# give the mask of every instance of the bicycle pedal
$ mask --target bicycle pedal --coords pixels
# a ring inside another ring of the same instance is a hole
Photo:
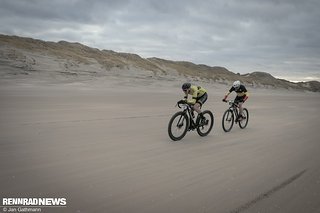
[[[192,125],[192,126],[189,127],[188,131],[193,131],[196,127]]]

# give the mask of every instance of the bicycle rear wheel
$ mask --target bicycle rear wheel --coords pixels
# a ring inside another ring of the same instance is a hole
[[[180,112],[175,113],[170,120],[168,126],[168,132],[169,136],[173,141],[177,141],[182,139],[186,134],[189,126],[189,121],[188,117],[185,112],[180,111]]]
[[[223,129],[225,132],[229,132],[232,128],[234,123],[234,115],[232,111],[233,110],[226,110],[223,116],[222,121],[222,125]]]
[[[249,114],[247,109],[245,108],[244,107],[242,114],[242,119],[243,120],[239,121],[239,126],[242,130],[243,129],[247,126],[249,118]]]
[[[201,136],[203,137],[208,135],[212,129],[214,124],[214,117],[211,111],[207,110],[205,110],[202,114],[205,119],[200,120],[200,116],[197,117],[197,124],[199,124],[197,128],[197,133]]]

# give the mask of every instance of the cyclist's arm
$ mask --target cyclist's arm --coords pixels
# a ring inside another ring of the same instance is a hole
[[[247,90],[244,94],[245,96],[243,100],[244,100],[244,102],[248,99],[249,95],[248,91]]]
[[[188,105],[189,104],[193,104],[192,105],[196,103],[196,101],[197,97],[192,96],[192,99],[191,100],[187,100]]]
[[[232,92],[227,92],[225,95],[225,97],[228,97],[231,93]]]
[[[196,88],[192,88],[193,93],[192,94],[192,99],[191,100],[187,100],[187,103],[191,104],[195,104],[197,99],[198,91]]]
[[[187,101],[188,97],[188,96],[187,92],[184,92],[184,96],[182,100]]]
[[[224,100],[228,99],[227,98],[231,93],[232,92],[236,90],[232,87],[225,95]]]
[[[243,98],[244,102],[248,99],[249,95],[249,94],[245,86],[241,85],[243,86],[244,96],[244,100]]]

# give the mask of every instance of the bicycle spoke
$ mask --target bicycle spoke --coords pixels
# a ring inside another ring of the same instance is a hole
[[[187,131],[189,124],[187,119],[189,118],[182,112],[177,112],[176,114],[172,116],[171,120],[169,122],[168,129],[168,133],[171,139],[175,141],[178,140],[182,139],[185,135]]]
[[[242,130],[243,129],[247,126],[249,118],[249,114],[247,109],[245,107],[243,110],[242,116],[242,120],[239,121],[239,126]]]
[[[231,110],[227,110],[227,112],[226,110],[223,116],[222,125],[222,126],[225,132],[229,132],[232,129],[234,120],[233,112]]]
[[[203,112],[204,119],[198,120],[199,124],[197,131],[200,136],[205,136],[209,134],[213,126],[214,122],[214,118],[212,113],[208,110],[207,110]],[[198,119],[200,119],[199,117]]]

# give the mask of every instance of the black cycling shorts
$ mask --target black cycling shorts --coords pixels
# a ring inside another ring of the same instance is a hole
[[[200,98],[199,96],[196,100],[196,103],[198,103],[202,106],[207,100],[208,96],[207,93],[204,93]]]
[[[236,96],[236,98],[234,100],[235,103],[241,103],[242,102],[243,103],[244,102],[244,98],[247,96],[245,95],[241,96]]]

